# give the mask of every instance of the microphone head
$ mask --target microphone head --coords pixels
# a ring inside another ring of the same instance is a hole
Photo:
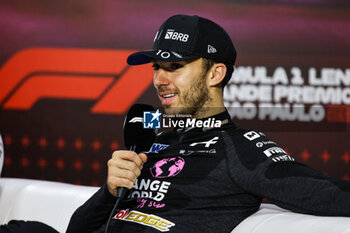
[[[156,111],[152,106],[144,104],[134,104],[129,110],[125,119],[124,124],[124,143],[127,148],[133,150],[138,153],[149,150],[155,140],[156,134],[155,129],[147,129],[143,128],[143,111]]]

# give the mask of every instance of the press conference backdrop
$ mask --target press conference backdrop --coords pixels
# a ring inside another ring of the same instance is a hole
[[[225,91],[225,103],[234,121],[242,127],[260,130],[281,146],[290,156],[326,174],[343,179],[350,179],[350,135],[349,131],[350,107],[350,2],[343,0],[334,1],[324,0],[274,0],[270,1],[222,0],[209,0],[203,1],[191,0],[171,2],[154,0],[146,1],[127,0],[99,1],[89,0],[67,1],[14,0],[0,2],[0,43],[0,133],[4,140],[5,157],[2,176],[50,180],[89,185],[101,185],[106,179],[106,163],[114,150],[123,149],[122,127],[125,113],[133,103],[145,103],[160,107],[152,86],[152,70],[151,66],[130,67],[126,65],[126,57],[133,51],[151,48],[153,39],[160,24],[169,16],[175,14],[200,15],[211,19],[223,26],[228,32],[237,48],[238,56],[234,74]]]

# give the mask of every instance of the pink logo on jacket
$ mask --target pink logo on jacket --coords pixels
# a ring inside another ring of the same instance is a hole
[[[151,173],[153,177],[160,178],[165,178],[175,176],[179,174],[183,168],[185,164],[185,160],[182,157],[178,156],[177,157],[167,158],[161,160],[155,163],[153,167],[150,170]]]

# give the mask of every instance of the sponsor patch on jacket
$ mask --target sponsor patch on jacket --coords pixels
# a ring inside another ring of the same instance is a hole
[[[272,147],[264,151],[264,154],[268,157],[269,157],[273,155],[280,154],[286,154],[286,153],[282,148],[278,147]]]
[[[171,226],[172,227],[176,225],[172,222],[158,216],[152,214],[148,214],[133,210],[125,209],[127,210],[121,210],[112,218],[115,219],[125,221],[132,222],[150,227],[151,227],[162,232],[166,232],[170,230]]]
[[[260,134],[255,131],[250,131],[246,133],[244,135],[242,135],[250,141],[252,141],[258,138],[260,138]]]
[[[161,144],[157,143],[153,143],[151,147],[149,152],[157,152],[164,149],[168,147],[170,145]]]
[[[282,148],[278,147],[271,147],[263,152],[267,157],[271,157],[272,155],[272,160],[275,162],[292,161],[294,161],[294,159],[287,154]]]

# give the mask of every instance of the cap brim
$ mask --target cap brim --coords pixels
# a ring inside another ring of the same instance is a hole
[[[139,65],[149,63],[154,59],[163,61],[172,62],[187,60],[198,58],[198,56],[192,55],[183,55],[173,51],[172,51],[171,51],[149,50],[151,51],[146,51],[138,52],[131,54],[127,59],[127,63],[130,65]]]

